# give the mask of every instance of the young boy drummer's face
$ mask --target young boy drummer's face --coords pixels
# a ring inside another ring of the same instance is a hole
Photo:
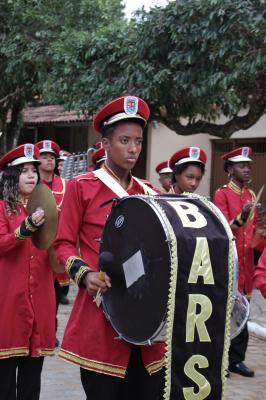
[[[133,121],[122,121],[117,123],[112,134],[108,137],[103,138],[103,146],[107,154],[107,158],[108,162],[126,170],[131,170],[135,165],[137,161],[142,148],[143,136],[143,129],[140,124]]]

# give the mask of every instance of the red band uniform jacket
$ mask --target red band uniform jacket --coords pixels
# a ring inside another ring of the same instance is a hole
[[[266,298],[266,247],[265,247],[258,261],[258,264],[255,269],[254,278],[254,287],[255,287],[260,290],[263,297]]]
[[[7,215],[5,208],[4,201],[0,200],[0,207],[0,311],[0,358],[7,358],[19,356],[30,356],[34,357],[52,355],[54,350],[55,338],[55,298],[53,282],[53,273],[49,264],[47,251],[37,249],[33,244],[31,238],[21,239],[17,238],[16,234],[16,230],[27,216],[26,211],[22,205],[19,209],[19,213],[11,216]]]
[[[67,187],[67,181],[63,178],[57,175],[54,175],[53,178],[52,182],[50,183],[44,180],[41,181],[48,186],[51,190],[54,198],[55,199],[58,211],[58,215],[60,216],[61,209],[65,194]],[[58,282],[61,287],[64,286],[68,286],[70,281],[68,274],[66,272],[60,273],[58,273],[54,272],[54,277]]]
[[[80,256],[86,262],[91,270],[98,271],[98,260],[100,240],[107,217],[111,210],[112,203],[99,207],[105,202],[117,197],[110,189],[91,173],[87,173],[70,181],[63,205],[60,219],[58,236],[55,242],[55,249],[59,262],[66,265],[66,269],[70,271],[72,260]],[[75,281],[80,286],[65,332],[59,357],[78,365],[83,368],[97,372],[124,378],[131,351],[131,345],[123,340],[116,340],[117,334],[107,320],[103,312],[102,306],[98,307],[81,283],[83,272],[82,266],[76,274]],[[147,370],[151,374],[161,369],[164,357],[164,343],[150,346],[142,346],[142,359]],[[143,188],[132,178],[127,191],[129,195],[138,194],[144,194]],[[80,253],[79,255],[76,244],[77,237],[79,241]]]
[[[221,210],[229,223],[236,240],[236,244],[238,256],[238,287],[241,292],[250,296],[253,286],[254,262],[254,251],[251,246],[252,239],[256,228],[256,216],[254,213],[248,223],[241,226],[234,225],[234,221],[241,214],[243,206],[248,202],[254,202],[255,198],[255,195],[253,191],[246,187],[240,188],[231,181],[229,184],[224,186],[217,190],[213,199],[214,204]]]

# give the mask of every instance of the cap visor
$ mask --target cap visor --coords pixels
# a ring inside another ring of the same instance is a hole
[[[18,158],[14,160],[10,163],[9,162],[9,166],[15,166],[27,163],[33,163],[38,164],[42,163],[38,160],[31,158],[23,157],[19,157],[21,158]]]
[[[137,119],[135,120],[140,120],[142,121],[144,126],[146,125],[146,121],[144,118],[137,114],[133,115],[128,114],[124,113],[120,113],[113,116],[106,121],[104,122],[104,126],[108,126],[120,121],[129,119],[132,120]]]

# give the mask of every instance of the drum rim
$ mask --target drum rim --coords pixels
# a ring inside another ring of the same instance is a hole
[[[250,305],[245,295],[243,295],[237,288],[234,298],[233,306],[231,314],[230,339],[232,340],[240,334],[248,320],[250,312]],[[239,303],[244,303],[243,308],[246,307],[245,311],[246,311],[245,319],[244,317],[241,324],[242,325],[237,326],[236,323],[234,327],[231,322],[234,321],[234,310],[236,306]]]
[[[165,315],[160,325],[150,338],[146,340],[142,341],[135,341],[120,332],[114,325],[109,315],[106,311],[106,308],[104,302],[103,305],[104,313],[106,317],[106,318],[113,328],[118,336],[117,336],[113,339],[125,340],[125,341],[134,345],[140,346],[145,345],[151,345],[155,343],[163,342],[163,340],[159,341],[156,341],[156,337],[165,329],[166,329],[166,321],[167,311],[166,309]]]

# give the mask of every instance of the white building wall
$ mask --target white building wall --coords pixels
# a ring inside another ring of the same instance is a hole
[[[234,133],[231,137],[233,139],[252,138],[252,139],[257,138],[266,138],[266,116],[263,116],[255,125],[250,128],[246,130],[238,130],[240,131]]]

